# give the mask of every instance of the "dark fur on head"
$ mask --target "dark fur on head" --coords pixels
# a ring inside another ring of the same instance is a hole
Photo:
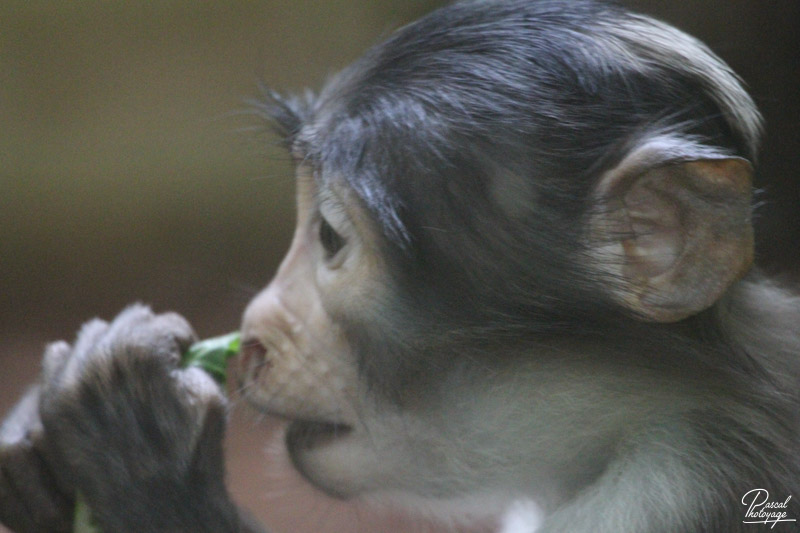
[[[732,496],[765,485],[775,493],[799,496],[797,387],[800,315],[797,300],[751,275],[710,309],[675,324],[655,324],[636,320],[601,289],[608,281],[586,262],[585,226],[592,209],[591,194],[601,175],[621,161],[643,138],[666,134],[683,141],[689,155],[711,153],[756,160],[761,118],[734,74],[703,45],[654,21],[605,4],[581,0],[508,0],[457,3],[399,30],[334,79],[313,100],[284,99],[275,95],[265,109],[295,153],[312,166],[318,180],[344,180],[356,193],[387,237],[387,251],[409,304],[404,329],[393,342],[361,323],[352,332],[354,343],[368,347],[375,364],[373,379],[398,390],[402,377],[447,367],[466,353],[480,357],[484,346],[561,339],[591,347],[611,365],[638,365],[715,382],[733,403],[698,407],[686,419],[717,456],[698,459],[726,465],[718,481]],[[709,531],[738,531],[742,521],[708,511]],[[746,331],[739,328],[731,310],[754,321]],[[436,336],[448,336],[444,353],[432,345]],[[387,361],[406,366],[387,376]],[[424,332],[427,346],[415,343],[415,332]],[[375,354],[376,345],[393,354]],[[765,459],[776,468],[763,470]]]
[[[755,159],[759,124],[752,102],[742,90],[735,105],[748,111],[746,121],[724,105],[725,84],[739,87],[734,76],[719,62],[719,79],[709,79],[696,64],[678,62],[673,56],[655,57],[647,42],[637,42],[618,28],[652,23],[615,7],[587,1],[466,2],[447,7],[397,32],[331,81],[316,99],[282,98],[274,94],[263,108],[287,143],[315,168],[319,180],[344,179],[370,209],[400,253],[394,254],[419,298],[436,302],[422,307],[432,309],[451,301],[445,317],[459,316],[465,293],[473,298],[463,318],[485,325],[493,317],[505,327],[578,333],[590,329],[599,316],[615,323],[619,310],[597,291],[597,272],[586,270],[580,258],[591,189],[602,172],[617,163],[638,139],[668,131],[724,153]],[[709,64],[718,61],[710,53],[694,62]]]

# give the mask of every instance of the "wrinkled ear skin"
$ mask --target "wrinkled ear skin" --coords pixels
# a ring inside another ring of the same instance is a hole
[[[591,223],[591,245],[596,263],[611,279],[615,299],[645,320],[659,322],[676,322],[712,306],[729,287],[749,270],[753,259],[753,232],[751,220],[751,195],[752,167],[746,160],[738,158],[719,158],[669,163],[630,172],[611,171],[603,176],[597,189],[597,207]]]

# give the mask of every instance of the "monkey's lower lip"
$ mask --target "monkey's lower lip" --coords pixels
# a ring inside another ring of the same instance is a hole
[[[291,422],[286,434],[286,441],[289,448],[296,450],[305,450],[321,446],[327,444],[336,439],[344,437],[352,432],[352,427],[346,424],[324,421],[295,420]]]

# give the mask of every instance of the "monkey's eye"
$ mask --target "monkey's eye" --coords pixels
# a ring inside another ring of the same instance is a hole
[[[335,231],[328,221],[324,217],[320,217],[319,238],[325,252],[326,259],[332,259],[344,247],[345,241],[341,235]]]

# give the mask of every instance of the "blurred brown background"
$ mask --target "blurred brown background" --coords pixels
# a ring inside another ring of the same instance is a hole
[[[378,37],[444,2],[420,0],[279,0],[214,2],[179,0],[160,2],[7,0],[0,5],[0,411],[5,412],[37,373],[40,350],[47,340],[70,337],[83,321],[93,316],[109,318],[131,301],[145,301],[159,310],[175,309],[189,318],[203,337],[235,329],[246,301],[269,279],[287,245],[293,222],[293,177],[286,157],[243,111],[260,81],[288,91],[319,86],[327,75],[347,64]],[[745,79],[768,122],[757,186],[765,188],[757,222],[759,264],[770,271],[798,274],[800,233],[800,185],[796,176],[800,161],[800,7],[798,0],[686,0],[682,2],[635,0],[626,4],[669,21],[703,39]],[[399,521],[383,522],[365,509],[331,502],[313,495],[299,480],[282,475],[285,466],[267,463],[262,449],[271,424],[237,409],[229,442],[231,488],[235,496],[279,532],[339,532],[420,531],[423,527]]]

